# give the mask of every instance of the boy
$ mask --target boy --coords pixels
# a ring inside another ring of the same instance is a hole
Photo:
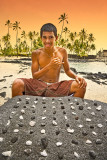
[[[13,82],[12,89],[12,97],[19,95],[23,95],[23,94],[27,95],[42,96],[51,97],[68,96],[73,94],[74,97],[77,97],[84,98],[85,93],[87,84],[85,80],[84,79],[79,77],[71,71],[68,63],[68,59],[66,50],[63,48],[53,46],[55,45],[55,41],[58,39],[56,26],[52,25],[54,24],[48,23],[43,25],[40,31],[40,34],[42,42],[44,47],[36,50],[32,52],[32,67],[31,65],[32,74],[33,78],[27,79],[23,78],[19,79],[17,79]],[[64,81],[58,82],[61,68],[62,64],[64,69],[64,70],[67,75],[75,80]]]

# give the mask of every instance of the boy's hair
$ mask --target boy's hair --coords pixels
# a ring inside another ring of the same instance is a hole
[[[55,38],[57,35],[57,28],[51,23],[48,23],[44,24],[41,28],[40,33],[40,37],[42,37],[43,31],[48,32],[54,32]]]

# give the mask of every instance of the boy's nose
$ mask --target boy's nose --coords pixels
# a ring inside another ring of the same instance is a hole
[[[50,42],[49,38],[47,38],[46,41],[48,44]]]

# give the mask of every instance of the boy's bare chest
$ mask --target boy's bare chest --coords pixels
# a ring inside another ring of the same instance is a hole
[[[40,68],[43,68],[51,62],[51,59],[54,57],[41,56],[39,58],[39,64]],[[54,58],[58,57],[62,63],[63,57],[60,55],[59,55]]]

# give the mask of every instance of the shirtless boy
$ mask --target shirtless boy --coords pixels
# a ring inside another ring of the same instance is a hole
[[[73,94],[74,97],[77,97],[84,98],[84,97],[86,90],[87,83],[86,82],[83,78],[79,77],[73,72],[71,71],[68,63],[68,59],[66,50],[64,48],[56,47],[55,46],[55,42],[58,38],[57,34],[57,30],[56,28],[53,24],[49,23],[48,23],[43,25],[40,31],[40,34],[42,42],[44,47],[36,50],[32,52],[32,64],[31,69],[33,78],[28,79],[24,78],[17,79],[13,82],[12,89],[12,97],[19,95],[29,95],[40,96],[53,97],[68,96]],[[66,74],[74,80],[64,81],[59,82],[59,77],[62,64]]]

